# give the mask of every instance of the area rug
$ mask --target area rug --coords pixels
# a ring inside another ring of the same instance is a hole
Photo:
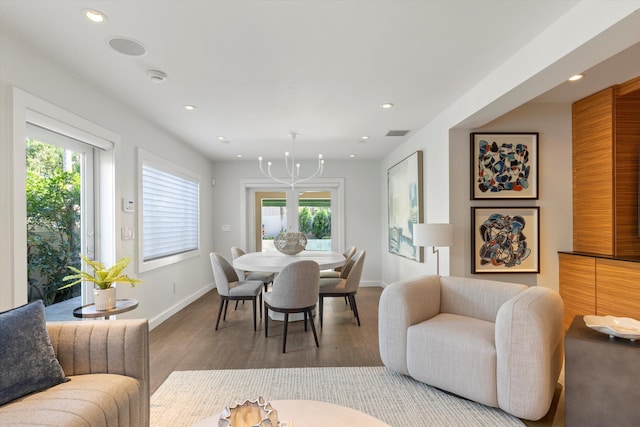
[[[170,427],[189,426],[205,418],[219,414],[224,407],[238,401],[261,396],[268,400],[302,399],[323,401],[350,407],[373,416],[393,426],[475,427],[526,426],[520,420],[498,409],[489,407],[454,396],[382,367],[344,367],[340,368],[301,368],[192,371],[174,371],[151,397],[151,427]]]

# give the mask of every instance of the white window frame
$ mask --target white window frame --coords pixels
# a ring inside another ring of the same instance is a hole
[[[5,240],[10,249],[5,252],[6,246],[2,247],[0,262],[3,271],[8,271],[10,279],[0,285],[0,309],[15,307],[27,303],[27,262],[26,255],[27,248],[25,224],[26,218],[26,178],[25,143],[28,133],[26,128],[28,122],[41,126],[66,135],[100,149],[99,153],[94,165],[96,183],[95,206],[95,224],[96,235],[101,237],[96,241],[96,255],[105,263],[113,263],[115,258],[115,208],[114,149],[121,141],[120,136],[92,122],[22,90],[12,86],[13,108],[11,158],[11,193],[9,197],[13,200],[13,211],[11,217],[12,236]]]
[[[139,237],[138,244],[138,272],[142,273],[190,259],[201,255],[201,225],[200,198],[201,180],[200,175],[188,169],[173,163],[161,157],[140,148],[138,148],[137,164],[138,178],[138,199],[140,202],[137,210],[138,232]],[[177,176],[196,181],[198,184],[198,238],[197,249],[167,256],[147,261],[144,260],[143,251],[144,246],[143,215],[144,210],[142,197],[143,191],[143,165],[147,165],[155,169]]]
[[[288,230],[297,230],[298,225],[297,213],[298,209],[297,190],[292,193],[289,186],[278,184],[269,179],[257,178],[255,179],[240,179],[240,190],[243,195],[240,199],[240,224],[244,224],[240,231],[240,239],[248,250],[255,251],[254,235],[255,231],[253,206],[256,191],[282,191],[287,193],[287,206],[296,207],[291,211],[296,215],[288,216]],[[331,207],[332,227],[332,251],[345,251],[345,233],[344,226],[345,222],[344,209],[344,178],[317,178],[300,186],[299,190],[309,190],[318,189],[331,191],[332,195]]]

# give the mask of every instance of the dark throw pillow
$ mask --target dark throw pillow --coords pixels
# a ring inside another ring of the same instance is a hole
[[[44,305],[41,300],[4,312],[0,313],[0,405],[36,391],[42,390],[63,382],[67,380],[61,367],[56,357],[47,332],[45,318]]]

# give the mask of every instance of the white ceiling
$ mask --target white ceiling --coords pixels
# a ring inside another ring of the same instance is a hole
[[[149,0],[112,1],[0,0],[0,31],[25,42],[100,91],[131,107],[150,121],[213,159],[247,158],[280,156],[289,146],[288,131],[299,131],[295,152],[299,158],[309,158],[321,153],[328,159],[345,158],[354,153],[359,158],[381,159],[409,137],[385,137],[389,130],[418,130],[425,124],[577,3],[573,0],[465,0],[401,0],[283,1],[261,0],[235,1]],[[590,94],[588,84],[595,84],[597,90],[608,84],[593,79],[580,90],[563,84],[535,101],[568,102]],[[111,49],[106,40],[114,36],[131,38],[145,45],[147,54],[136,57],[124,55]],[[97,8],[109,17],[103,24],[92,24],[83,18],[82,9]],[[146,75],[147,70],[161,70],[169,76],[165,83],[152,83]],[[640,57],[640,44],[626,52],[625,62]],[[602,72],[610,79],[618,79],[619,64]],[[388,101],[396,106],[388,111],[378,107]],[[190,112],[183,109],[185,103],[198,107]],[[216,137],[224,136],[228,143],[220,142]],[[359,137],[370,136],[365,143]]]

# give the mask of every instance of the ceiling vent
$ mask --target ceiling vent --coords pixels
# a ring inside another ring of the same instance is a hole
[[[146,73],[150,80],[155,83],[161,83],[166,81],[167,80],[167,76],[164,72],[157,70],[148,70]]]
[[[389,130],[387,134],[384,136],[404,136],[410,132],[410,130]]]

